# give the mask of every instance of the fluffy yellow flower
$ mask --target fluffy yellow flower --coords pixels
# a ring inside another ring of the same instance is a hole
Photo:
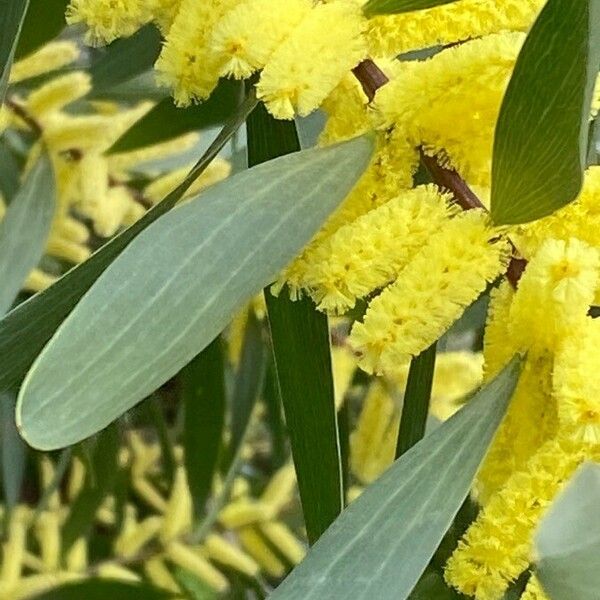
[[[561,432],[577,440],[600,445],[600,357],[598,353],[600,348],[600,321],[587,317],[583,327],[576,330],[562,343],[556,358],[553,378],[554,392],[556,398]]]
[[[72,0],[67,10],[67,22],[71,24],[84,23],[88,28],[86,35],[86,41],[91,44],[109,43],[120,37],[128,37],[134,33],[150,19],[149,4],[146,0]]]
[[[319,309],[334,313],[341,313],[353,307],[357,299],[362,298],[393,281],[418,251],[449,217],[449,196],[442,196],[435,186],[423,186],[406,192],[338,229],[335,233],[323,241],[307,259],[305,278],[300,284],[318,304]]]
[[[550,600],[544,591],[538,578],[534,575],[532,575],[529,580],[525,589],[521,597],[521,600]]]
[[[489,228],[486,216],[481,212],[472,210],[451,219],[421,250],[399,275],[398,279],[371,302],[362,323],[358,322],[354,325],[350,338],[351,345],[361,357],[360,365],[367,371],[387,372],[421,352],[440,337],[485,288],[487,283],[494,280],[505,266],[508,253],[507,245]]]
[[[527,31],[544,4],[546,0],[504,0],[497,2],[486,0],[461,0],[448,4],[424,10],[394,15],[377,16],[369,21],[368,35],[371,54],[375,56],[394,56],[408,51],[455,43],[503,31]]]
[[[88,73],[76,71],[53,79],[31,92],[28,98],[25,106],[29,114],[39,120],[43,120],[44,116],[60,110],[69,104],[85,96],[92,89],[91,78]]]
[[[216,25],[213,29],[210,42],[213,50],[224,58],[220,73],[224,76],[230,75],[236,78],[246,78],[259,69],[264,67],[275,50],[311,10],[313,4],[308,0],[245,0],[228,12]]]
[[[593,301],[598,279],[599,258],[597,250],[576,239],[566,241],[549,239],[542,244],[539,250],[531,260],[519,282],[518,288],[509,313],[509,333],[522,349],[530,348],[538,352],[554,350],[559,342],[581,323]]]
[[[600,455],[599,447],[557,438],[546,442],[530,459],[524,469],[513,474],[502,489],[494,495],[468,530],[447,564],[445,575],[449,584],[477,600],[500,600],[507,588],[528,566],[531,558],[532,540],[534,531],[545,511],[581,463],[588,459],[597,459]]]
[[[258,97],[263,100],[271,113],[277,118],[290,119],[296,114],[306,115],[316,109],[348,72],[366,56],[366,48],[362,34],[366,21],[357,5],[340,0],[325,4],[317,4],[279,47],[273,53],[263,71],[257,87]]]
[[[438,155],[456,169],[471,184],[489,186],[494,131],[503,96],[525,35],[518,33],[506,33],[481,38],[446,50],[425,61],[414,61],[399,63],[392,81],[378,91],[375,104],[382,114],[386,126],[398,126],[415,146],[423,145],[428,153]]]

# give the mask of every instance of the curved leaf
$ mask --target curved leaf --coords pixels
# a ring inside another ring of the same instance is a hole
[[[591,100],[600,64],[600,0],[549,0],[534,25],[521,51],[503,102],[495,134],[492,175],[491,212],[495,224],[516,224],[530,221],[546,216],[575,199],[581,188],[586,161]]]
[[[325,598],[341,598],[389,600],[403,600],[408,597],[435,551],[469,491],[473,477],[504,414],[517,382],[521,363],[516,357],[493,381],[479,391],[463,409],[408,451],[377,481],[347,508],[315,545],[304,560],[272,595],[272,600],[319,600]]]
[[[19,38],[28,7],[29,0],[4,0],[1,4],[0,41],[0,105],[3,103],[8,85],[9,77]]]
[[[170,378],[214,339],[241,305],[272,280],[312,236],[321,224],[349,191],[368,163],[372,147],[371,140],[361,138],[338,146],[307,151],[278,159],[241,173],[213,187],[196,199],[176,208],[142,232],[96,281],[36,360],[21,389],[17,407],[17,423],[27,441],[35,447],[49,449],[70,445],[101,429]]]

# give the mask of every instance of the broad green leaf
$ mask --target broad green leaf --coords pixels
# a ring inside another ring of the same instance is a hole
[[[600,587],[600,571],[598,562],[600,555],[600,521],[598,517],[600,502],[600,465],[596,463],[587,463],[580,468],[564,490],[555,501],[543,519],[536,534],[537,574],[549,598],[553,600],[573,599],[582,600],[597,600]]]
[[[403,600],[408,597],[426,567],[470,489],[473,478],[503,416],[519,376],[520,362],[516,357],[493,381],[479,391],[468,404],[450,419],[408,451],[356,500],[342,514],[309,552],[305,559],[272,595],[273,600],[341,598],[389,600]]]
[[[156,74],[153,67],[146,71],[123,82],[105,89],[94,90],[93,95],[95,99],[128,102],[137,102],[141,100],[151,100],[159,102],[170,96],[168,89],[163,87],[159,87],[156,82]]]
[[[182,397],[184,409],[183,441],[185,465],[188,482],[194,505],[196,519],[204,513],[206,501],[209,496],[222,442],[226,404],[224,360],[222,339],[219,335],[196,357],[181,371]]]
[[[549,0],[532,28],[521,51],[503,102],[495,134],[492,174],[491,213],[495,224],[516,224],[531,221],[550,214],[575,199],[581,188],[586,159],[591,100],[600,65],[600,2],[596,0]]]
[[[130,37],[117,40],[105,48],[101,56],[91,66],[89,70],[93,85],[92,96],[105,92],[110,92],[111,88],[124,83],[145,72],[153,66],[160,52],[161,46],[161,38],[160,33],[154,25],[147,25]]]
[[[422,439],[425,433],[429,409],[436,357],[436,344],[434,344],[415,357],[411,361],[404,397],[396,453],[396,459],[401,456]]]
[[[14,420],[14,409],[16,398],[14,393],[0,393],[0,435],[2,488],[4,492],[4,502],[9,509],[13,508],[20,500],[27,455],[27,448],[18,434]]]
[[[66,25],[65,18],[65,12],[70,0],[30,0],[30,6],[24,21],[20,38],[16,51],[15,58],[19,59],[27,55],[36,50],[55,37],[63,30]]]
[[[23,185],[14,198],[0,224],[0,315],[4,314],[11,306],[29,273],[39,262],[43,254],[55,209],[55,187],[53,171],[47,156],[43,155],[26,177]]]
[[[94,518],[106,496],[111,493],[118,477],[118,456],[120,443],[117,426],[112,424],[109,428],[99,434],[91,456],[91,464],[87,470],[83,488],[71,506],[67,517],[62,528],[62,550],[65,555],[72,545],[79,537],[86,536],[92,526]]]
[[[83,295],[106,268],[138,234],[164,214],[173,208],[189,187],[222,149],[256,105],[256,99],[249,99],[244,103],[201,158],[182,184],[151,210],[139,221],[105,245],[89,259],[69,272],[49,288],[20,305],[0,321],[0,390],[6,390],[19,383],[43,347]]]
[[[363,10],[365,15],[369,18],[379,15],[403,13],[421,10],[455,2],[457,0],[369,0],[364,6]]]
[[[336,416],[327,317],[317,311],[315,306],[308,298],[293,302],[285,290],[277,299],[267,289],[265,292],[278,388],[283,406],[295,465],[308,539],[313,544],[339,514],[343,506],[343,491],[340,452]],[[248,165],[254,165],[301,149],[294,122],[275,120],[261,105],[250,117],[247,122]]]
[[[241,82],[230,80],[222,80],[218,87],[207,101],[184,109],[176,107],[171,97],[166,98],[159,103],[130,129],[114,144],[109,153],[130,151],[145,146],[167,141],[183,134],[217,125],[227,120],[234,113],[241,100]]]
[[[0,13],[1,17],[0,24],[0,106],[4,101],[5,95],[7,90],[10,73],[16,49],[23,24],[28,7],[29,0],[2,0],[0,3]]]
[[[157,588],[145,583],[136,583],[92,577],[80,582],[68,583],[51,589],[46,592],[29,597],[29,600],[117,600],[130,600],[134,599],[155,600],[164,600],[175,597],[173,593]]]
[[[140,233],[95,282],[38,357],[21,387],[17,408],[17,423],[25,439],[36,448],[53,449],[71,444],[97,432],[168,380],[213,340],[239,308],[273,278],[310,239],[320,225],[347,194],[368,162],[372,145],[369,139],[362,138],[339,146],[309,151],[268,163],[239,174],[210,188],[201,196],[178,207]]]

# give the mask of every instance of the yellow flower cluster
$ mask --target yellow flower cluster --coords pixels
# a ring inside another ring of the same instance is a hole
[[[107,156],[106,152],[118,138],[152,107],[152,103],[144,102],[127,109],[108,102],[88,102],[90,112],[79,114],[69,108],[75,102],[84,100],[93,87],[89,73],[77,70],[53,77],[24,96],[11,94],[9,106],[18,107],[15,111],[5,110],[5,127],[30,131],[39,138],[30,151],[24,175],[43,152],[47,152],[53,167],[57,190],[56,211],[46,249],[48,256],[70,263],[80,263],[91,255],[90,239],[92,234],[104,238],[110,237],[142,216],[148,207],[161,199],[183,179],[186,171],[185,167],[158,178],[144,188],[136,189],[128,184],[140,165],[151,160],[179,154],[197,143],[197,134],[190,134],[173,141],[127,153]],[[79,57],[77,46],[71,42],[54,42],[16,63],[13,69],[11,82],[19,82],[51,72],[67,65]],[[188,195],[228,175],[230,165],[218,158],[196,182]],[[39,291],[52,283],[58,274],[36,269],[30,275],[25,287],[32,291]]]

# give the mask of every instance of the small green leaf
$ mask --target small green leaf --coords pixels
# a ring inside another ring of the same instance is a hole
[[[389,600],[406,600],[422,574],[469,491],[474,476],[500,422],[515,388],[520,370],[520,361],[515,358],[493,381],[479,391],[463,409],[412,448],[345,510],[318,542],[303,561],[271,596],[272,600],[308,600],[328,598],[341,598]]]
[[[534,220],[550,214],[575,199],[581,189],[586,160],[591,101],[600,63],[600,2],[596,0],[549,0],[529,33],[518,59],[502,105],[495,136],[492,173],[491,214],[495,224],[518,224]]]
[[[455,2],[457,0],[370,0],[363,6],[363,12],[368,19],[378,15],[393,14],[416,11],[430,8]]]
[[[117,426],[112,424],[109,428],[99,434],[92,455],[90,468],[87,469],[85,483],[80,493],[71,505],[69,513],[62,529],[62,550],[65,555],[77,538],[88,535],[97,511],[108,494],[112,492],[118,476],[118,456],[120,444]]]
[[[314,303],[307,299],[291,302],[286,289],[277,299],[267,289],[265,292],[278,387],[285,414],[297,476],[307,534],[310,543],[314,543],[343,509],[343,491],[340,453],[336,415],[327,317],[317,311]],[[294,123],[274,119],[261,105],[250,117],[247,122],[248,162],[251,166],[301,149]]]
[[[48,157],[43,155],[27,176],[22,187],[17,193],[0,224],[0,315],[4,314],[11,306],[29,273],[39,262],[43,254],[55,209],[55,187],[53,171]]]
[[[138,234],[164,214],[173,208],[189,187],[200,175],[225,145],[256,105],[256,100],[251,98],[244,103],[217,137],[186,178],[186,180],[135,224],[106,244],[85,262],[70,271],[52,286],[21,304],[0,321],[0,390],[5,390],[19,383],[43,347],[83,295],[106,268]]]
[[[51,589],[46,592],[30,597],[30,600],[81,600],[85,598],[85,600],[127,600],[135,599],[154,600],[164,600],[175,597],[172,593],[144,583],[138,583],[119,581],[102,578],[92,578],[80,582],[68,583]]]
[[[186,133],[218,125],[228,119],[234,113],[240,102],[241,96],[241,83],[233,80],[222,80],[217,88],[206,102],[186,108],[179,108],[174,105],[172,98],[166,98],[159,103],[120,138],[109,151],[109,154],[130,151],[148,145],[164,142]]]
[[[600,466],[596,463],[587,463],[580,468],[564,490],[555,501],[543,519],[536,534],[537,574],[549,598],[553,600],[575,599],[580,600],[597,600],[600,587],[600,570],[597,565],[600,554],[600,521],[598,517],[600,502]]]
[[[4,492],[4,502],[10,510],[19,502],[21,494],[27,455],[27,448],[18,434],[14,420],[14,411],[16,396],[12,393],[0,393],[0,427],[2,488]]]
[[[2,18],[0,24],[0,105],[4,102],[9,80],[10,73],[16,49],[25,18],[28,7],[29,0],[3,0],[0,5],[0,10]]]
[[[218,335],[238,309],[271,280],[292,259],[354,185],[371,156],[372,142],[363,138],[333,147],[310,150],[245,171],[208,189],[201,196],[168,213],[137,236],[97,280],[39,355],[21,387],[17,408],[17,423],[24,438],[37,448],[53,449],[74,443],[100,430],[173,376]]]
[[[411,361],[403,404],[396,453],[396,459],[401,456],[422,439],[425,433],[431,395],[436,357],[436,344],[434,344],[415,357]]]
[[[15,58],[19,59],[33,52],[57,36],[66,27],[65,17],[65,13],[69,0],[30,0],[30,6],[23,24],[22,31],[16,51]]]
[[[145,72],[153,66],[160,52],[161,46],[161,34],[154,25],[147,25],[130,37],[117,40],[102,50],[101,56],[91,65],[89,72],[92,78],[93,89],[91,96],[109,92],[113,87],[124,83]]]
[[[213,478],[222,442],[226,405],[223,342],[219,335],[181,371],[182,399],[184,406],[184,417],[183,436],[184,456],[188,482],[194,505],[194,512],[197,519],[204,513],[206,501],[210,495]]]

